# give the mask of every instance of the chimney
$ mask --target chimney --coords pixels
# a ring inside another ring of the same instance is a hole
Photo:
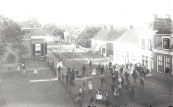
[[[154,14],[154,19],[158,18],[158,14]]]
[[[109,30],[113,30],[113,25],[110,25],[109,28]]]
[[[102,30],[103,30],[107,27],[105,25],[102,25]]]
[[[131,25],[127,28],[130,30],[133,29],[133,25]]]

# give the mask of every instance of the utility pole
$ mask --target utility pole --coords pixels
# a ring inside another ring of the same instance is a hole
[[[73,70],[74,68],[74,51],[75,53],[74,47],[72,51],[73,53]]]
[[[60,44],[60,60],[61,58],[61,36],[59,36]]]

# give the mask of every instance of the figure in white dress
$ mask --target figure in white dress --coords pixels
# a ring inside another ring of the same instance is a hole
[[[37,74],[37,68],[34,69],[34,74]]]
[[[92,76],[95,76],[97,71],[96,72],[96,68],[94,67],[92,72]]]

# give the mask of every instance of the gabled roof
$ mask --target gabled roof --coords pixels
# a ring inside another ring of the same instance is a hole
[[[132,29],[126,32],[121,36],[118,38],[116,42],[119,43],[129,46],[128,45],[138,46],[139,44],[139,34],[138,29]]]
[[[107,34],[109,33],[109,29],[108,28],[104,28],[104,29],[99,31],[92,39],[104,41],[106,41]]]
[[[171,19],[167,18],[156,18],[154,22],[154,30],[158,30],[157,34],[171,34]]]
[[[104,41],[113,41],[117,39],[124,33],[128,30],[124,29],[113,29],[109,30],[108,28],[104,28],[104,29],[97,33],[97,35],[95,35],[92,39]]]
[[[112,29],[114,30],[110,30],[109,35],[108,33],[107,37],[104,38],[104,40],[109,41],[113,41],[117,40],[121,35],[122,37],[122,33],[123,34],[128,30],[124,29]]]

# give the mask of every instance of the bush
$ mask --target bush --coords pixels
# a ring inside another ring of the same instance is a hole
[[[14,54],[10,53],[9,53],[6,59],[6,62],[9,63],[15,63],[16,59],[16,56]]]

